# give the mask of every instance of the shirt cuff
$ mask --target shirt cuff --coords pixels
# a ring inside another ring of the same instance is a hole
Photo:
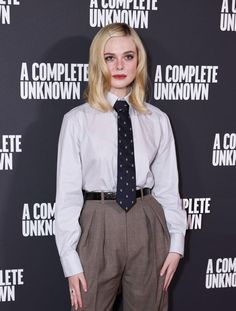
[[[184,235],[176,233],[175,234],[171,234],[171,237],[170,248],[169,252],[179,253],[181,256],[182,258],[184,255],[184,247],[185,239]]]
[[[67,277],[83,272],[82,264],[78,255],[77,252],[74,252],[64,257],[60,257],[61,262],[63,269],[65,277]]]

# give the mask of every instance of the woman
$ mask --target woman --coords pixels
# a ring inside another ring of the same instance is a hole
[[[84,308],[90,311],[111,311],[119,286],[122,285],[123,311],[167,310],[167,290],[184,250],[184,240],[186,225],[186,217],[181,205],[178,189],[178,178],[174,140],[169,120],[166,114],[155,107],[145,102],[145,92],[147,77],[146,53],[140,39],[135,31],[125,24],[116,23],[106,26],[97,33],[90,47],[89,72],[89,80],[86,103],[71,110],[64,117],[59,140],[58,151],[57,184],[55,223],[56,241],[64,273],[68,279],[72,306],[75,310]]]

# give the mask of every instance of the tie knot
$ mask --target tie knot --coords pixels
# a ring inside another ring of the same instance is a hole
[[[117,112],[118,113],[123,112],[127,112],[129,111],[129,107],[128,103],[124,100],[117,100],[115,104],[114,103],[114,108]]]

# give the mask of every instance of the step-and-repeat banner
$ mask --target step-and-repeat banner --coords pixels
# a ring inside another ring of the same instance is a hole
[[[53,310],[61,311],[70,310],[70,305],[67,284],[62,271],[54,239],[55,186],[58,137],[63,116],[67,111],[83,102],[83,91],[87,85],[88,51],[92,38],[101,27],[112,22],[125,22],[135,28],[142,38],[148,53],[150,82],[150,103],[165,111],[170,117],[176,141],[180,179],[180,191],[184,206],[188,214],[188,228],[185,254],[171,287],[170,298],[170,311],[233,310],[235,305],[234,291],[236,286],[236,189],[236,120],[235,92],[236,54],[236,0],[187,0],[183,1],[165,0],[73,0],[69,1],[55,0],[46,1],[34,0],[0,0],[0,294],[0,309],[5,311],[22,310],[46,311]],[[121,310],[122,297],[118,297],[116,310]]]

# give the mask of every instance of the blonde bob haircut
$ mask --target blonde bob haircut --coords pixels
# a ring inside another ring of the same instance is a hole
[[[114,23],[108,25],[101,29],[95,36],[90,47],[89,58],[88,81],[88,85],[84,94],[85,98],[90,105],[98,110],[106,112],[107,111],[112,110],[112,106],[107,102],[106,95],[110,88],[110,83],[111,77],[104,58],[104,52],[105,46],[108,40],[113,37],[130,36],[133,40],[136,46],[137,50],[138,62],[136,76],[134,80],[131,84],[131,93],[129,97],[129,101],[136,110],[140,112],[146,112],[148,111],[144,104],[148,77],[147,74],[147,58],[145,50],[141,40],[135,30],[131,28],[125,23]]]

